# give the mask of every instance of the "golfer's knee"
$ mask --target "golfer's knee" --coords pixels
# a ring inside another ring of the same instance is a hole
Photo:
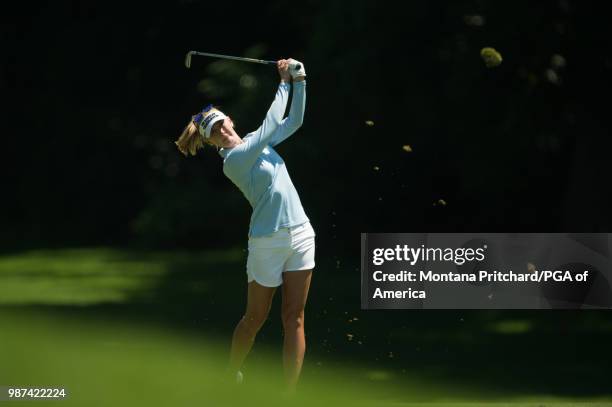
[[[245,314],[242,318],[241,322],[245,330],[254,335],[259,331],[265,322],[267,315],[259,314]]]
[[[282,319],[283,326],[285,331],[303,329],[304,325],[304,317],[303,312],[288,312],[283,314]]]

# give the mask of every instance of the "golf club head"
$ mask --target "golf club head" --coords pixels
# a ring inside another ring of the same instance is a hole
[[[185,59],[185,67],[189,69],[191,65],[191,59],[193,51],[189,51],[186,56]]]

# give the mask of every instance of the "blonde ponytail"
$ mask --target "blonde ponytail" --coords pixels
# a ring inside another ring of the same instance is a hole
[[[183,153],[186,157],[189,153],[194,156],[198,150],[204,147],[203,137],[199,133],[197,128],[193,121],[190,121],[183,131],[180,137],[175,143],[182,154]]]

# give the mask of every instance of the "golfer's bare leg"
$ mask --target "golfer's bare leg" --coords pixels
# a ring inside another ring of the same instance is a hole
[[[234,331],[230,356],[229,369],[231,374],[234,375],[240,369],[252,346],[257,333],[267,318],[269,313],[276,287],[266,287],[259,284],[254,280],[248,284],[248,294],[246,312],[237,325]]]
[[[281,314],[284,330],[284,342],[283,357],[285,376],[288,388],[287,389],[290,393],[294,392],[300,375],[306,346],[304,330],[304,310],[308,294],[312,274],[312,270],[302,270],[300,271],[291,271],[283,273],[282,297],[282,310]]]

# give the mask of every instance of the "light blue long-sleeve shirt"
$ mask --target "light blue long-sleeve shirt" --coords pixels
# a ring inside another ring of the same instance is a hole
[[[280,83],[275,98],[261,126],[245,136],[242,143],[230,149],[220,149],[219,153],[223,158],[223,172],[242,192],[253,208],[249,230],[249,237],[263,236],[275,232],[281,228],[299,225],[309,221],[302,206],[297,192],[291,180],[284,162],[278,153],[272,148],[293,134],[302,124],[304,115],[306,94],[305,93],[306,81],[293,82],[293,97],[288,117],[283,119],[289,94],[290,84]]]

